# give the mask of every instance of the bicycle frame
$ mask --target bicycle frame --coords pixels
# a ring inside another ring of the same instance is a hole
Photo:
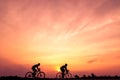
[[[42,72],[39,68],[35,73],[35,75],[32,74],[35,72],[30,71],[28,71],[25,75],[26,78],[29,78],[30,75],[30,78],[45,78],[45,74],[46,73]]]

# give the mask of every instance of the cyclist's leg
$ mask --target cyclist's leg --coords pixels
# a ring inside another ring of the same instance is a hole
[[[35,77],[36,73],[37,70],[34,68],[32,68],[33,72],[32,76],[33,74],[33,77]]]
[[[62,78],[64,78],[65,72],[64,68],[62,71]]]

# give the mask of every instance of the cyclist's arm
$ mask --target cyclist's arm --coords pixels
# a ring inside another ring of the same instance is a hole
[[[39,67],[37,65],[37,69],[39,72]]]
[[[65,67],[65,70],[68,71],[67,67]]]

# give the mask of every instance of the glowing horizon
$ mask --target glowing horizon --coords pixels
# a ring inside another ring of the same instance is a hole
[[[43,69],[46,73],[50,72],[54,72],[58,71],[58,67],[66,63],[68,63],[70,71],[72,71],[79,75],[78,71],[79,72],[90,72],[92,71],[98,74],[102,74],[101,70],[106,70],[106,74],[112,74],[110,75],[116,74],[120,75],[119,71],[120,63],[120,1],[118,0],[62,0],[35,0],[37,1],[31,0],[32,1],[27,0],[23,1],[19,0],[15,1],[15,0],[11,1],[7,0],[4,1],[0,0],[0,45],[1,43],[0,50],[0,61],[4,62],[0,68],[0,75],[8,75],[12,73],[20,75],[22,74],[13,72],[16,71],[23,73],[31,68],[32,65],[40,62]],[[15,70],[12,68],[15,64],[16,66]],[[7,71],[4,67],[11,71],[4,73]],[[21,67],[24,70],[20,71]],[[10,66],[9,68],[6,66]]]

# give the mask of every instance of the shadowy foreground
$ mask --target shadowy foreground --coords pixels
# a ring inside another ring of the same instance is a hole
[[[120,77],[82,77],[78,78],[77,77],[73,78],[63,79],[64,80],[120,80]],[[29,79],[21,77],[15,76],[11,76],[3,77],[5,76],[1,77],[0,76],[0,80],[63,80],[61,79],[54,78],[50,78],[38,79]]]

